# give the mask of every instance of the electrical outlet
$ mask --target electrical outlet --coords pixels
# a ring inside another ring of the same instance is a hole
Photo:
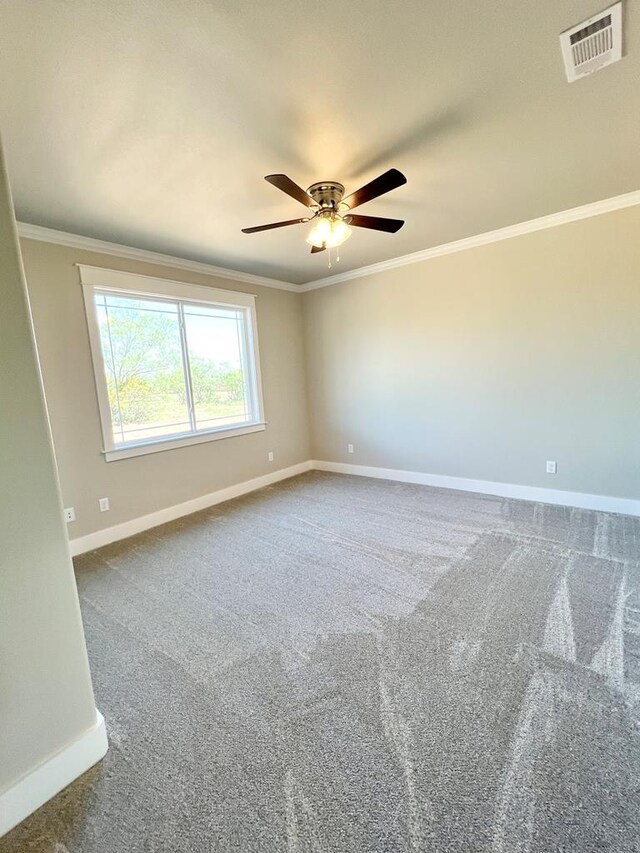
[[[555,461],[547,461],[546,464],[546,472],[549,474],[556,474],[557,472],[557,462]]]
[[[352,444],[348,444],[347,447],[347,452],[351,454],[354,452],[354,445]]]
[[[268,460],[269,462],[273,462],[274,460],[274,455],[273,451],[269,451],[268,454]]]
[[[101,512],[109,511],[110,509],[110,504],[109,499],[110,498],[107,497],[99,499],[99,507]]]
[[[64,520],[68,523],[76,521],[75,507],[64,508]]]

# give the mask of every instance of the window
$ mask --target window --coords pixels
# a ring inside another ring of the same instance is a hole
[[[111,460],[264,429],[255,320],[254,296],[80,265],[89,328],[106,460]]]

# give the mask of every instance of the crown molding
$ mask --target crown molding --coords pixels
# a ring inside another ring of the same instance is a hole
[[[111,255],[143,262],[196,272],[242,283],[257,285],[300,293],[301,287],[293,283],[229,269],[205,263],[96,239],[27,223],[17,222],[18,237],[94,252]]]
[[[412,264],[486,245],[519,236],[626,208],[640,204],[640,190],[631,192],[520,223],[416,252],[306,283],[299,288],[302,292],[306,292]]]
[[[640,204],[640,189],[631,192],[473,236],[320,279],[310,281],[300,285],[289,282],[224,268],[205,263],[109,242],[22,222],[18,222],[18,235],[23,238],[56,244],[209,275],[237,282],[269,287],[299,293],[303,293],[408,265],[459,252],[626,208]]]

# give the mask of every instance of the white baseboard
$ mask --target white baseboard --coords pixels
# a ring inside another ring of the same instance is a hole
[[[314,469],[331,472],[355,475],[437,487],[499,496],[504,497],[636,516],[640,516],[640,500],[520,485],[401,470],[334,462],[313,460],[309,465]]]
[[[96,532],[70,540],[70,549],[72,557],[139,533],[180,517],[185,516],[223,502],[243,495],[272,484],[309,471],[313,466],[309,460],[229,487],[189,500]]]
[[[101,714],[96,709],[96,720],[93,726],[72,743],[46,761],[9,789],[0,795],[0,837],[5,834],[104,757],[108,747],[105,722]]]
[[[71,554],[75,556],[136,534],[176,519],[314,469],[318,470],[404,482],[525,500],[636,516],[640,516],[640,500],[480,480],[402,470],[317,460],[309,460],[202,496],[69,541]]]

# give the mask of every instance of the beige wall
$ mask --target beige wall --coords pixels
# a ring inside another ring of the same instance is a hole
[[[313,458],[631,498],[640,496],[640,207],[635,207],[313,291],[303,295]],[[545,460],[557,460],[558,475],[545,474]],[[347,443],[354,443],[355,454],[347,454]]]
[[[78,520],[68,526],[73,539],[309,459],[307,402],[305,388],[301,298],[297,293],[229,281],[211,276],[23,239],[22,248],[65,507],[74,505]],[[102,440],[85,315],[77,263],[130,271],[180,281],[257,294],[256,305],[265,411],[268,424],[265,431],[107,463],[101,454]],[[98,498],[110,497],[111,511],[99,513]],[[270,450],[276,455],[272,464],[266,460]]]
[[[314,291],[304,295],[28,240],[22,246],[65,506],[74,505],[78,520],[69,526],[69,536],[79,537],[311,458],[632,498],[639,497],[640,466],[638,368],[640,364],[640,208],[636,207]],[[256,293],[267,431],[109,463],[100,454],[102,441],[77,262]],[[545,474],[546,459],[558,460],[558,475]],[[112,511],[99,513],[98,498],[110,497]],[[355,454],[346,454],[346,443],[355,444]],[[266,461],[269,449],[275,452],[274,464]]]
[[[9,191],[0,150],[0,367],[0,674],[0,794],[94,725],[96,716],[73,572],[70,560],[48,424],[45,411]],[[14,817],[13,813],[0,816],[0,825],[6,827]]]

